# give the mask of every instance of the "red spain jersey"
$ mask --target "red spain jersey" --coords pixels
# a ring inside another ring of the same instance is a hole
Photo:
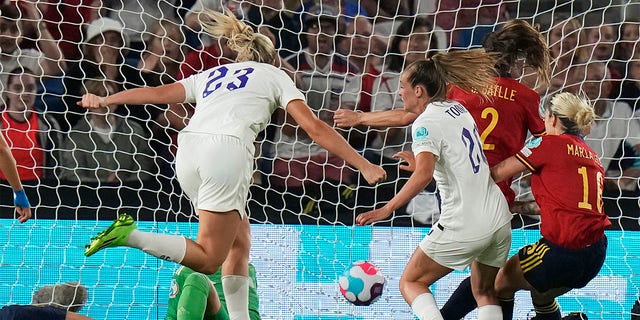
[[[465,106],[471,114],[477,125],[483,145],[483,149],[490,166],[493,166],[514,155],[523,147],[529,130],[535,137],[543,134],[545,130],[544,123],[539,114],[540,97],[535,91],[514,79],[497,77],[495,85],[486,91],[491,100],[486,99],[474,92],[468,92],[455,87],[450,90],[448,98],[459,102]],[[515,200],[515,193],[511,188],[512,178],[498,184],[510,205]]]
[[[538,137],[527,144],[521,151],[516,154],[516,158],[532,171],[531,183],[533,195],[540,208],[541,216],[541,224],[540,231],[543,237],[551,242],[563,247],[571,249],[583,248],[596,242],[604,236],[604,230],[612,224],[603,210],[602,194],[604,177],[604,171],[596,154],[584,141],[580,136],[565,134]]]

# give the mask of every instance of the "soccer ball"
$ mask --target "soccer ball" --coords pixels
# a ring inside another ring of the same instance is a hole
[[[341,294],[350,302],[359,306],[367,306],[375,302],[381,295],[386,281],[380,270],[372,263],[365,261],[356,261],[344,273],[339,279],[339,286]]]

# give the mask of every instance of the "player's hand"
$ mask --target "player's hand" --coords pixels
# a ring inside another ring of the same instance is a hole
[[[382,167],[377,165],[369,164],[365,169],[361,171],[366,181],[371,185],[373,185],[386,179],[386,172]]]
[[[101,97],[94,94],[84,94],[81,100],[77,102],[77,105],[81,107],[89,109],[93,109],[97,108],[104,107],[106,106],[104,97]]]
[[[386,207],[382,207],[382,208],[366,212],[361,214],[356,217],[356,224],[362,226],[371,224],[375,222],[380,221],[387,218],[391,215],[391,211],[389,211]]]
[[[393,155],[392,158],[396,159],[400,159],[405,162],[407,163],[405,164],[400,164],[399,167],[402,171],[403,170],[411,172],[414,172],[415,170],[416,165],[415,156],[412,152],[408,151],[402,151]]]
[[[334,112],[333,119],[334,123],[339,127],[354,127],[360,125],[360,113],[352,110],[344,109],[339,109]]]
[[[22,190],[13,190],[14,196],[14,203],[16,210],[18,214],[18,222],[23,223],[30,219],[32,214],[31,213],[30,204],[25,192],[23,188]]]

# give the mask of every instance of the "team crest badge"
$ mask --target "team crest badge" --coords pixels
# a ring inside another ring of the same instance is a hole
[[[542,141],[542,137],[537,137],[529,141],[526,145],[527,148],[534,148],[538,147],[541,143]]]
[[[171,282],[170,287],[170,291],[169,298],[175,298],[177,295],[179,290],[179,286],[176,280],[177,279],[172,279]]]
[[[419,127],[417,128],[416,128],[414,136],[414,141],[421,141],[426,139],[429,134],[428,130],[424,127]]]

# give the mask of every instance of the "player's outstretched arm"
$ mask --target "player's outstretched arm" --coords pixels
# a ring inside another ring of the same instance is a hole
[[[423,190],[432,180],[435,167],[435,156],[429,152],[420,152],[416,157],[415,170],[407,182],[402,188],[386,205],[381,208],[360,214],[356,218],[356,224],[361,225],[367,225],[387,218],[396,210],[408,202]]]
[[[106,97],[102,97],[92,94],[87,94],[83,95],[81,100],[77,102],[77,106],[90,109],[104,107],[110,105],[121,105],[128,104],[133,105],[156,104],[166,104],[183,103],[186,97],[186,93],[183,85],[179,83],[174,83],[155,87],[148,87],[125,90]]]
[[[527,169],[514,155],[504,160],[491,168],[491,175],[494,181],[498,183],[517,174],[521,173],[526,171]]]
[[[327,124],[316,117],[302,100],[293,100],[287,104],[286,110],[314,141],[329,151],[337,155],[356,168],[361,172],[368,183],[373,184],[386,179],[386,173],[382,167],[372,164],[354,150],[343,137]]]
[[[377,127],[382,127],[405,126],[411,124],[416,119],[418,115],[407,111],[403,109],[398,109],[375,112],[361,112],[345,109],[338,109],[334,114],[334,123],[339,127],[352,127],[362,125]]]
[[[31,213],[30,204],[22,185],[19,176],[16,165],[16,162],[6,141],[3,135],[0,134],[0,170],[2,171],[13,190],[14,196],[14,203],[18,217],[19,222],[23,223],[31,217]]]

